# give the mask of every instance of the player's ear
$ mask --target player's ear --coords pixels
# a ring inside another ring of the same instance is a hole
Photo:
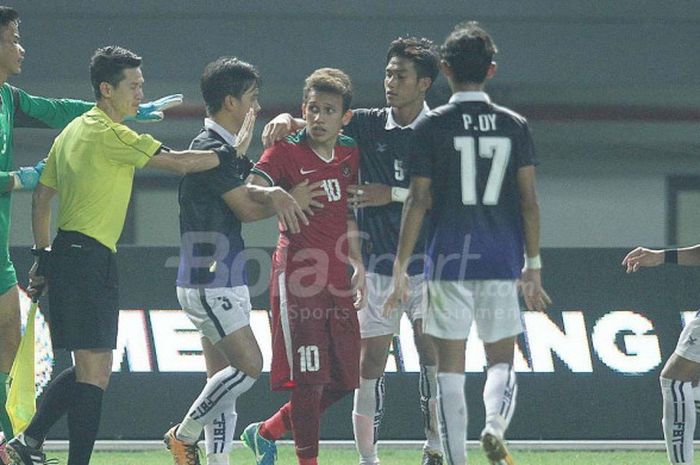
[[[440,60],[439,66],[440,70],[445,76],[446,77],[450,78],[453,76],[453,72],[449,64],[444,60]]]
[[[306,119],[306,104],[304,103],[303,102],[301,106],[301,110],[302,118],[305,119]]]
[[[229,111],[234,108],[239,101],[232,95],[228,95],[224,97],[222,108],[223,108]]]
[[[352,110],[348,110],[343,116],[342,121],[342,125],[345,126],[351,121],[353,115]]]
[[[423,77],[418,80],[418,82],[419,88],[421,92],[426,93],[432,85],[433,81],[430,77]]]
[[[492,61],[488,68],[486,76],[486,80],[493,78],[497,71],[497,63]]]
[[[100,92],[103,98],[107,98],[111,97],[112,92],[114,88],[111,84],[105,81],[102,81],[99,86]]]

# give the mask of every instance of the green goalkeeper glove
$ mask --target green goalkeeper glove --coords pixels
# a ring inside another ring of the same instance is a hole
[[[158,122],[164,119],[163,111],[167,109],[181,104],[183,100],[183,94],[175,94],[166,96],[154,101],[140,104],[137,112],[135,116],[127,116],[124,121],[153,122]]]

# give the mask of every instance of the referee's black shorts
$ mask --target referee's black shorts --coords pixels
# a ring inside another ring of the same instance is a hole
[[[93,238],[77,232],[59,230],[53,243],[49,263],[48,277],[49,291],[49,317],[51,337],[54,348],[63,348],[71,351],[83,349],[116,349],[119,310],[118,299],[118,278],[116,260],[116,254]]]

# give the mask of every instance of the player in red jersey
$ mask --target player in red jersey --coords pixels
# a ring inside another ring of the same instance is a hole
[[[302,111],[307,127],[268,148],[251,172],[250,183],[288,188],[305,181],[312,183],[320,182],[326,194],[316,198],[322,205],[296,235],[282,229],[274,256],[270,290],[273,319],[272,335],[273,351],[271,386],[273,390],[291,389],[291,399],[274,416],[264,422],[248,425],[241,439],[255,452],[258,465],[274,464],[276,450],[273,442],[289,430],[293,432],[299,465],[317,465],[320,415],[330,405],[356,389],[359,381],[360,334],[356,311],[363,303],[364,271],[355,219],[348,209],[347,187],[358,183],[359,153],[354,140],[339,133],[353,116],[349,109],[352,95],[350,79],[340,70],[323,67],[306,78]],[[351,279],[348,273],[348,264],[355,268]]]

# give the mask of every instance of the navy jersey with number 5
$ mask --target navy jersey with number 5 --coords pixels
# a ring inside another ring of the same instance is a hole
[[[353,110],[353,117],[350,122],[344,129],[344,133],[357,141],[361,158],[360,179],[361,183],[378,183],[394,187],[409,188],[410,179],[405,170],[413,129],[417,120],[429,111],[426,104],[412,125],[401,127],[395,122],[390,108],[358,109]],[[357,212],[358,227],[365,237],[362,242],[362,254],[367,271],[390,276],[393,272],[393,263],[398,244],[403,203],[393,202],[383,206],[362,208]],[[423,228],[415,248],[413,256],[408,268],[408,275],[420,274],[423,269],[423,255],[425,244],[425,228]]]
[[[520,276],[524,257],[524,236],[517,177],[520,167],[537,164],[530,132],[525,119],[509,109],[493,104],[485,92],[460,92],[453,95],[449,103],[432,111],[417,124],[412,145],[409,172],[411,176],[432,178],[432,208],[428,223],[426,277],[433,280],[464,280],[515,279]]]

